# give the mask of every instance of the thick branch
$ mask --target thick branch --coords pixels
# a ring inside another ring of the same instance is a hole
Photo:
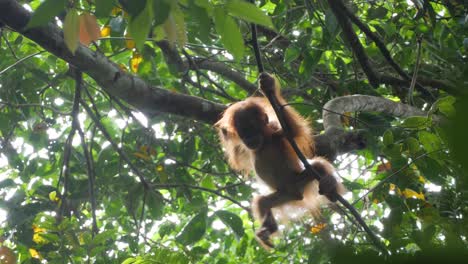
[[[250,94],[252,94],[256,91],[257,87],[246,79],[242,74],[234,70],[230,67],[224,63],[213,61],[208,59],[200,58],[193,58],[190,62],[182,59],[176,47],[165,40],[156,42],[160,48],[164,56],[166,63],[173,66],[179,72],[183,73],[189,70],[208,70],[216,73],[235,83],[240,87],[245,90]]]
[[[406,80],[411,80],[410,76],[404,72],[401,68],[393,59],[389,51],[386,47],[383,41],[375,34],[371,31],[369,27],[360,20],[355,14],[351,12],[347,6],[340,1],[337,1],[337,3],[353,23],[372,40],[373,40],[376,45],[379,49],[384,57],[387,61],[398,74]]]
[[[353,95],[347,96],[339,97],[329,101],[324,105],[323,118],[323,124],[326,131],[336,129],[343,129],[341,120],[340,118],[343,113],[348,112],[356,112],[360,111],[369,112],[376,112],[385,113],[397,117],[422,116],[427,116],[427,113],[415,107],[408,105],[391,101],[391,100],[379,97],[363,95]],[[333,111],[326,111],[331,110]]]
[[[257,89],[257,86],[245,79],[243,75],[229,67],[226,64],[214,61],[206,60],[208,59],[195,58],[194,61],[199,69],[203,69],[215,72],[232,81],[248,92],[249,94],[253,94]]]
[[[0,18],[2,22],[37,43],[48,51],[68,62],[87,74],[92,78],[104,89],[112,95],[124,100],[146,114],[151,115],[161,112],[165,112],[179,115],[210,123],[215,122],[222,111],[225,107],[223,105],[208,101],[201,98],[185,95],[169,91],[157,86],[151,86],[139,78],[124,72],[119,69],[118,65],[113,63],[101,53],[93,51],[81,45],[79,46],[74,55],[67,49],[64,40],[62,30],[58,28],[55,24],[50,23],[46,26],[25,30],[24,29],[30,17],[30,13],[26,10],[17,2],[13,0],[0,0]]]
[[[329,6],[336,18],[339,24],[343,31],[343,33],[350,46],[354,52],[360,64],[370,83],[373,87],[377,87],[380,84],[378,74],[374,70],[364,49],[352,27],[352,26],[345,13],[338,5],[334,0],[328,0]]]

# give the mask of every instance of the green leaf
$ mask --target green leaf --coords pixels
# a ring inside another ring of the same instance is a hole
[[[152,2],[148,1],[145,7],[140,13],[135,16],[131,17],[130,22],[128,26],[129,33],[135,41],[136,49],[141,50],[150,30],[152,19],[153,21],[153,15]]]
[[[221,41],[226,49],[238,60],[242,58],[244,51],[244,43],[242,35],[237,24],[232,17],[228,16],[224,10],[224,9],[218,7],[214,9],[215,26],[218,33],[221,37]]]
[[[391,130],[387,130],[383,135],[383,144],[386,146],[388,146],[394,142],[394,140],[393,135]]]
[[[234,16],[256,24],[261,25],[274,30],[275,29],[270,17],[257,7],[253,4],[242,0],[230,0],[226,5],[226,10]]]
[[[454,104],[456,100],[455,97],[451,96],[447,96],[438,100],[435,104],[437,105],[438,110],[446,116],[448,117],[452,117],[454,116],[456,112],[455,109]]]
[[[402,148],[401,144],[389,144],[391,145],[387,146],[384,148],[383,149],[384,154],[390,157],[390,158],[394,158],[396,159],[401,157],[401,148]]]
[[[209,17],[206,9],[197,5],[194,4],[190,6],[189,11],[197,28],[201,29],[205,29],[203,30],[196,30],[195,34],[202,42],[206,44],[210,43],[210,37],[209,37],[211,26],[211,21],[210,17]]]
[[[300,50],[295,47],[290,46],[290,47],[287,48],[285,53],[284,62],[285,64],[289,64],[290,63],[298,58],[300,54]]]
[[[75,9],[71,9],[66,15],[63,27],[65,44],[66,44],[67,48],[74,54],[79,44],[79,37],[80,29],[79,16],[76,10]]]
[[[332,9],[327,9],[325,13],[325,25],[330,37],[330,40],[334,40],[334,39],[338,32],[339,26],[335,16],[331,10]],[[325,33],[324,35],[324,39],[326,37]]]
[[[174,19],[174,21],[176,26],[176,30],[177,42],[180,47],[182,47],[186,44],[187,40],[184,15],[183,13],[178,6],[179,5],[174,5],[172,12]]]
[[[153,3],[154,21],[154,25],[156,26],[161,25],[166,21],[169,16],[171,9],[171,5],[165,0],[154,0]]]
[[[166,222],[166,223],[161,224],[158,232],[161,238],[163,238],[167,235],[171,234],[176,227],[174,223],[170,222]]]
[[[426,131],[420,131],[418,134],[419,141],[420,141],[424,148],[427,152],[432,152],[437,151],[441,149],[441,142],[439,138],[436,135]]]
[[[180,233],[176,236],[176,241],[184,245],[189,245],[194,243],[201,239],[204,235],[206,230],[207,218],[207,210],[203,209],[201,212],[196,215],[185,225]]]
[[[422,129],[428,127],[431,123],[430,119],[426,117],[418,116],[414,116],[406,118],[403,122],[402,121],[401,127],[411,129]]]
[[[95,15],[98,17],[106,17],[111,11],[114,6],[115,0],[96,0],[95,3]]]
[[[231,228],[236,236],[237,239],[241,239],[244,234],[244,230],[242,220],[235,214],[227,211],[221,210],[222,211],[217,211],[215,214],[220,218],[222,222]]]
[[[131,17],[139,15],[147,5],[149,3],[147,2],[152,2],[152,0],[149,1],[145,0],[119,0],[119,2],[122,6],[124,10],[128,12]]]
[[[4,189],[10,187],[16,186],[15,182],[11,179],[4,179],[6,180],[0,181],[0,189]]]
[[[177,30],[176,26],[175,21],[172,15],[169,15],[168,19],[164,22],[163,27],[166,37],[171,44],[174,44],[177,40]],[[172,66],[170,65],[169,65],[170,67]],[[177,70],[174,71],[177,72]]]
[[[385,7],[380,6],[376,8],[370,8],[368,11],[368,19],[372,20],[373,19],[384,18],[386,15],[388,11]]]
[[[106,241],[106,240],[110,239],[114,236],[116,235],[114,231],[115,230],[108,230],[97,234],[92,240],[92,242],[94,246],[105,243]]]
[[[209,189],[215,189],[216,187],[216,185],[215,185],[213,180],[211,176],[208,176],[204,177],[204,178],[201,183],[201,186]]]
[[[147,193],[147,205],[149,209],[148,210],[149,213],[152,217],[152,219],[158,219],[163,215],[164,203],[163,197],[159,191],[154,190]]]
[[[65,9],[65,3],[68,1],[64,0],[45,0],[35,11],[33,14],[26,27],[26,29],[30,28],[44,25],[50,21],[62,11]]]
[[[420,145],[419,141],[416,138],[412,137],[408,137],[404,142],[405,145],[408,150],[412,155],[416,155],[420,149]]]

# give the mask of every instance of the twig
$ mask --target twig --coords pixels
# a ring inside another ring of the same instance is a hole
[[[46,51],[40,51],[35,53],[34,53],[27,56],[16,61],[16,62],[2,70],[1,72],[0,70],[0,75],[1,75],[10,69],[21,63],[26,60],[30,58],[38,55],[45,52]]]
[[[88,105],[87,105],[85,101],[81,100],[80,101],[80,102],[83,107],[91,118],[97,127],[108,141],[109,141],[111,145],[125,161],[129,166],[132,171],[136,174],[143,185],[144,188],[147,189],[149,188],[149,184],[140,171],[131,161],[129,157],[126,154],[114,141],[110,135],[104,127]]]
[[[237,205],[241,208],[249,212],[251,212],[249,208],[244,206],[239,202],[233,198],[229,196],[222,194],[220,191],[207,188],[199,186],[185,184],[183,183],[171,183],[167,184],[153,184],[150,186],[157,189],[178,188],[183,187],[187,188],[200,190],[205,192],[209,192],[217,195],[218,196],[228,200]]]
[[[45,108],[50,110],[57,114],[64,115],[70,115],[70,113],[62,112],[50,106],[40,104],[36,103],[19,104],[9,103],[11,102],[0,101],[0,105],[4,105],[17,108],[24,107],[36,107]]]
[[[413,159],[412,160],[411,162],[403,166],[399,169],[386,177],[383,179],[373,187],[369,189],[366,193],[357,199],[351,204],[354,205],[365,197],[367,196],[376,189],[382,185],[391,178],[396,175],[402,171],[407,168],[418,160],[427,156],[430,154],[441,151],[440,149],[424,153],[420,155]]]
[[[421,55],[421,51],[422,47],[421,43],[421,39],[422,38],[418,37],[417,42],[417,56],[414,68],[413,76],[412,77],[410,87],[408,93],[408,101],[409,103],[414,105],[413,98],[413,93],[417,78],[419,70]]]
[[[62,179],[63,181],[63,191],[61,196],[62,200],[59,211],[59,216],[62,217],[64,213],[66,202],[65,203],[68,190],[69,178],[69,164],[72,147],[71,144],[76,131],[79,124],[78,118],[79,106],[79,102],[81,99],[81,95],[80,90],[78,85],[75,89],[74,99],[72,109],[71,115],[72,119],[71,129],[65,143],[62,167],[60,171],[59,179],[57,185],[57,190],[59,186]]]

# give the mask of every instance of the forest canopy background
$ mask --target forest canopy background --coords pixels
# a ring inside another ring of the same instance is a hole
[[[258,72],[252,48],[251,22],[257,25],[259,43],[265,69],[277,76],[283,87],[283,93],[292,106],[313,121],[318,154],[333,161],[348,192],[345,197],[357,209],[376,235],[380,237],[392,254],[388,261],[446,261],[466,258],[468,229],[467,204],[468,142],[466,138],[467,88],[468,8],[463,0],[419,1],[273,0],[252,2],[240,0],[98,0],[62,0],[26,1],[0,0],[0,259],[6,263],[66,262],[115,263],[161,262],[174,263],[341,263],[361,263],[382,261],[362,229],[339,208],[325,209],[319,219],[305,219],[285,228],[274,252],[261,250],[254,238],[254,224],[249,213],[249,202],[258,185],[230,170],[225,161],[212,125],[228,104],[258,93],[256,83]]]

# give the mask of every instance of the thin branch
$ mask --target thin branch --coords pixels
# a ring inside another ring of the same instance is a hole
[[[69,181],[70,173],[69,165],[72,147],[72,142],[76,131],[79,126],[78,114],[79,112],[79,102],[81,99],[81,93],[78,84],[75,88],[75,91],[73,103],[71,115],[72,121],[70,132],[65,142],[63,158],[63,163],[60,172],[59,179],[57,185],[57,190],[60,183],[63,179],[63,191],[61,196],[62,202],[60,205],[59,216],[62,217],[65,210],[66,200],[68,193]]]
[[[98,235],[98,230],[96,214],[97,207],[96,203],[95,184],[95,177],[92,158],[91,155],[90,150],[87,145],[86,140],[84,133],[79,124],[77,124],[77,131],[81,139],[81,143],[84,155],[86,162],[86,166],[88,178],[88,186],[90,199],[92,219],[92,234],[93,238],[97,233]],[[74,69],[75,81],[75,89],[80,93],[82,89],[83,85],[83,80],[82,73],[78,70]]]
[[[359,39],[353,29],[351,24],[348,19],[345,13],[339,6],[340,5],[336,4],[342,0],[328,0],[329,6],[336,18],[339,24],[343,31],[343,33],[354,53],[368,79],[370,83],[373,87],[378,87],[379,83],[380,83],[378,75],[374,70],[366,53]]]
[[[40,51],[35,53],[34,53],[20,59],[16,61],[16,62],[2,70],[1,72],[0,70],[0,75],[1,75],[10,69],[23,62],[33,57],[45,52],[46,51]]]
[[[249,212],[251,212],[249,208],[244,206],[239,202],[233,198],[229,196],[222,194],[220,191],[207,188],[199,186],[191,185],[180,183],[170,183],[166,184],[153,184],[149,186],[158,189],[179,188],[187,188],[199,190],[206,192],[212,193],[218,196],[228,200],[235,204],[241,208]]]
[[[384,57],[390,65],[398,74],[406,80],[410,80],[409,75],[405,72],[403,70],[393,59],[389,51],[383,41],[375,33],[371,31],[369,27],[365,24],[340,0],[335,2],[344,12],[352,22],[374,42]]]
[[[353,202],[352,205],[354,205],[358,202],[388,181],[391,178],[399,173],[413,164],[418,160],[427,156],[430,154],[435,153],[441,151],[440,149],[424,153],[411,160],[411,162],[407,164],[406,164],[396,171],[391,174],[387,176],[374,186],[368,190],[365,194],[360,197]]]
[[[1,28],[0,31],[3,38],[7,46],[14,58],[18,60],[19,59],[16,54],[11,45],[9,40],[8,39],[5,35],[2,27],[0,27]]]
[[[360,64],[370,83],[374,87],[378,87],[379,83],[384,83],[381,75],[374,70],[373,66],[370,62],[369,58],[366,53],[363,46],[360,41],[356,33],[353,29],[349,19],[345,6],[341,0],[328,0],[329,6],[335,16],[343,31],[344,35]],[[418,90],[426,97],[435,98],[427,89],[420,85],[417,85]],[[405,83],[408,83],[410,80],[409,76],[403,72],[404,76]]]
[[[86,111],[93,121],[97,127],[108,141],[109,141],[111,145],[125,161],[129,166],[132,171],[137,175],[140,181],[143,185],[145,189],[149,189],[149,184],[143,175],[137,167],[132,163],[130,159],[122,149],[117,145],[100,121],[96,116],[91,109],[86,103],[85,101],[81,100],[80,101],[80,102],[82,106]]]
[[[0,105],[5,105],[16,108],[27,107],[38,107],[48,109],[52,111],[57,114],[62,115],[71,115],[71,113],[63,112],[56,109],[50,106],[40,104],[36,103],[19,104],[15,104],[10,102],[0,101]]]
[[[420,42],[422,42],[421,38],[418,38],[417,43],[417,55],[415,65],[415,67],[411,81],[411,82],[408,93],[408,102],[412,104],[414,104],[413,99],[413,93],[417,78],[419,70],[421,57],[422,43]]]

